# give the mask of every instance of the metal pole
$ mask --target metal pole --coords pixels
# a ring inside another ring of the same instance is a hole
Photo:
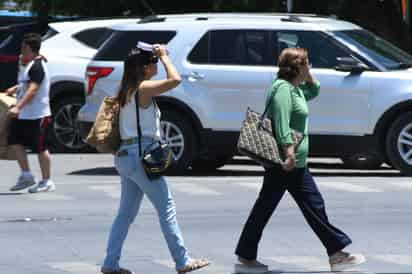
[[[293,10],[293,0],[287,0],[287,9],[288,13],[291,13]]]

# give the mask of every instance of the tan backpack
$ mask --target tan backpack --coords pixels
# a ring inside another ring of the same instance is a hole
[[[119,113],[120,108],[118,100],[114,97],[106,96],[103,101],[101,105],[97,114],[96,119],[86,139],[87,143],[96,148],[96,150],[102,153],[115,153],[118,149],[120,145],[119,118]]]

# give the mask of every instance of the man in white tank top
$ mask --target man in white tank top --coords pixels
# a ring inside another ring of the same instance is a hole
[[[9,189],[12,191],[18,191],[29,187],[35,185],[35,180],[30,170],[25,148],[30,148],[33,152],[38,153],[39,163],[41,168],[42,178],[39,184],[29,189],[31,193],[51,191],[55,191],[55,185],[50,179],[50,156],[47,146],[46,138],[47,134],[47,129],[51,122],[50,114],[51,115],[49,95],[50,84],[49,75],[44,59],[39,53],[41,42],[41,37],[37,33],[25,34],[22,44],[18,77],[18,84],[5,91],[7,95],[16,94],[17,104],[9,110],[9,116],[13,118],[10,127],[8,134],[8,143],[14,150],[17,157],[17,160],[22,172],[16,184]]]

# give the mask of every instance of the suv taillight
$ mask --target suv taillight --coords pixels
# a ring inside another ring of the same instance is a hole
[[[16,55],[0,55],[0,63],[14,63],[18,62],[19,57]]]
[[[87,92],[86,90],[87,95],[90,95],[96,82],[99,78],[102,78],[107,76],[115,69],[111,67],[87,67],[86,75],[87,87]]]

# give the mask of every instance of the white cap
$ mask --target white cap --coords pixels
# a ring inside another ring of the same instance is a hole
[[[145,42],[139,41],[138,42],[136,46],[138,48],[145,51],[153,52],[154,50],[154,49],[153,45]]]

